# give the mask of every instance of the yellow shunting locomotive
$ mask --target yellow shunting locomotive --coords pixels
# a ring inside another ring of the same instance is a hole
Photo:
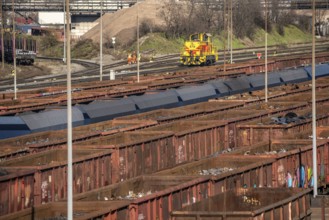
[[[180,63],[184,65],[210,65],[214,63],[218,60],[218,55],[216,47],[213,46],[212,38],[211,34],[207,33],[197,33],[199,34],[194,34],[190,35],[188,41],[185,41],[183,50],[182,51],[180,57]]]

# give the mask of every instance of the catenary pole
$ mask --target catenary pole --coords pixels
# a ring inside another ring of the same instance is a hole
[[[71,61],[70,38],[70,17],[69,4],[69,0],[66,0],[66,27],[67,57],[67,155],[68,161],[67,184],[67,219],[69,220],[73,220],[73,181],[72,160],[72,111],[71,88]]]
[[[13,63],[14,67],[13,71],[14,77],[14,100],[18,99],[17,98],[17,77],[16,60],[16,32],[15,25],[16,27],[15,20],[15,13],[14,4],[14,0],[12,0],[12,21],[13,29],[12,27],[13,37],[12,35],[13,41],[12,47],[13,53]]]
[[[224,57],[223,70],[225,74],[226,70],[226,48],[225,35],[223,36],[224,42],[223,44],[224,48],[224,52],[223,50],[224,54],[223,52]],[[224,31],[225,34],[226,27],[226,0],[224,0],[224,14],[223,12],[224,16],[223,19],[224,25],[223,25],[224,27],[223,29]]]
[[[4,19],[2,7],[2,0],[0,0],[1,16],[1,52],[2,62],[1,60],[2,64],[2,70],[4,70]]]
[[[64,45],[63,52],[64,50],[63,57],[63,62],[66,63],[66,9],[65,4],[66,4],[65,0],[63,2],[63,9],[64,7],[63,14],[63,25],[64,41]]]
[[[139,65],[140,63],[139,64],[140,60],[140,53],[139,49],[140,51],[139,44],[139,4],[138,0],[137,1],[137,81],[139,84],[140,80],[140,72]]]
[[[233,42],[232,44],[233,38],[233,0],[231,0],[230,3],[230,8],[231,12],[230,16],[231,14],[230,21],[231,19],[230,28],[230,45],[231,43],[230,48],[230,60],[232,65],[233,61]]]
[[[267,16],[268,18],[267,11],[267,0],[265,0],[265,102],[268,102],[268,68],[267,51],[267,39],[268,35],[267,30],[268,32],[267,24],[268,20]]]
[[[316,126],[316,96],[315,89],[316,91],[315,76],[315,0],[313,0],[312,3],[312,127],[313,151],[313,184],[314,182],[313,188],[314,186],[313,192],[313,196],[316,197],[317,195],[317,155]]]
[[[101,3],[100,10],[100,81],[102,81],[103,75],[103,15],[102,17],[103,13],[103,0],[101,0],[100,5]]]

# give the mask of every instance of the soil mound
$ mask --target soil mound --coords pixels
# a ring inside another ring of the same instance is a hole
[[[129,8],[122,9],[114,13],[108,13],[103,16],[103,43],[110,43],[112,37],[116,37],[116,43],[123,45],[127,44],[136,39],[137,33],[137,10],[138,12],[140,25],[145,22],[152,27],[157,26],[163,25],[163,20],[159,16],[160,11],[163,4],[160,0],[145,0],[138,3]],[[100,28],[99,24],[93,27],[93,28],[83,35],[83,38],[92,39],[94,42],[99,43],[100,37]]]

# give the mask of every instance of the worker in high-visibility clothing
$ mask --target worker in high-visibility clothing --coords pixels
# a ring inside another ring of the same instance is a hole
[[[128,64],[130,64],[132,63],[132,56],[129,52],[128,56],[128,60],[127,58]]]

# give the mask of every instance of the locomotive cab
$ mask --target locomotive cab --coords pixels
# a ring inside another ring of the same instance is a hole
[[[211,34],[207,33],[197,33],[199,34],[194,34],[190,35],[188,41],[185,41],[183,50],[182,51],[180,57],[180,62],[181,64],[190,66],[193,65],[210,65],[214,63],[218,60],[217,49],[213,46]]]

